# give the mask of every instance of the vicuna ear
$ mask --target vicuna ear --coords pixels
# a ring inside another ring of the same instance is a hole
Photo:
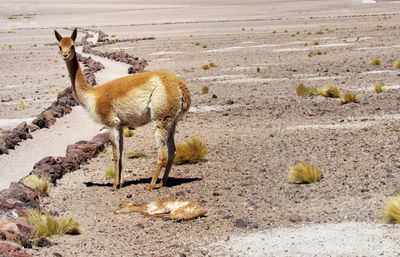
[[[75,28],[72,33],[71,35],[71,39],[75,42],[75,40],[77,36],[77,28]]]
[[[55,36],[59,43],[62,39],[62,36],[55,30],[54,29]]]

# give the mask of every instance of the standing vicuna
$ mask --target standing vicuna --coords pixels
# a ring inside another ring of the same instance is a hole
[[[111,138],[113,153],[115,174],[113,188],[116,189],[122,187],[123,129],[125,127],[131,127],[135,128],[146,124],[152,121],[155,128],[155,135],[158,152],[157,162],[152,175],[152,179],[148,189],[158,188],[166,184],[175,156],[174,134],[177,123],[189,109],[191,102],[190,93],[183,81],[174,74],[164,71],[146,72],[127,76],[116,79],[99,86],[91,87],[86,81],[77,59],[74,44],[77,34],[77,29],[73,30],[71,37],[64,38],[55,30],[55,35],[58,41],[61,55],[66,63],[73,89],[77,99],[95,121],[105,125],[111,130]],[[160,183],[156,184],[163,165],[163,151],[167,145],[168,155],[164,175]]]

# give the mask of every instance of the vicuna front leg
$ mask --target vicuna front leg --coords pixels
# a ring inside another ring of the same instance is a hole
[[[123,154],[123,129],[124,128],[121,127],[113,129],[112,138],[111,142],[112,142],[113,153],[114,165],[114,180],[113,189],[115,190],[119,188],[122,188],[123,182],[122,162]]]
[[[175,155],[175,145],[174,140],[175,122],[170,118],[168,119],[155,121],[155,134],[158,151],[158,155],[155,167],[152,174],[152,179],[148,189],[151,190],[155,188],[159,188],[166,184],[168,177],[170,171],[172,166]],[[166,167],[164,175],[162,181],[158,184],[156,184],[162,168],[165,156],[163,152],[166,145],[168,151],[167,158],[168,158]]]

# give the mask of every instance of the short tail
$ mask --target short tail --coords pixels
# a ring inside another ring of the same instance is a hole
[[[191,103],[191,98],[190,93],[188,89],[184,83],[182,82],[179,84],[182,95],[181,104],[181,112],[182,114],[186,114],[189,110]]]

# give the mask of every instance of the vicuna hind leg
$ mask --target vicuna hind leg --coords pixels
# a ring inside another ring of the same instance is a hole
[[[113,189],[115,190],[122,187],[123,183],[122,172],[122,168],[123,146],[123,129],[124,128],[120,127],[116,129],[113,129],[112,138],[111,142],[112,142],[113,153],[114,165],[114,180]]]
[[[168,157],[166,166],[162,181],[162,185],[166,185],[169,174],[173,164],[175,158],[176,150],[174,139],[174,136],[176,124],[175,122],[171,127],[169,132],[168,135],[167,143]]]
[[[163,152],[167,143],[168,138],[170,129],[172,125],[171,119],[162,119],[164,120],[159,119],[161,120],[157,120],[154,122],[155,128],[155,135],[158,152],[158,155],[155,168],[154,169],[152,175],[152,179],[149,186],[146,188],[149,190],[153,190],[151,189],[162,187],[162,181],[161,183],[156,185],[158,177],[159,177],[161,170],[163,166],[164,155]]]

